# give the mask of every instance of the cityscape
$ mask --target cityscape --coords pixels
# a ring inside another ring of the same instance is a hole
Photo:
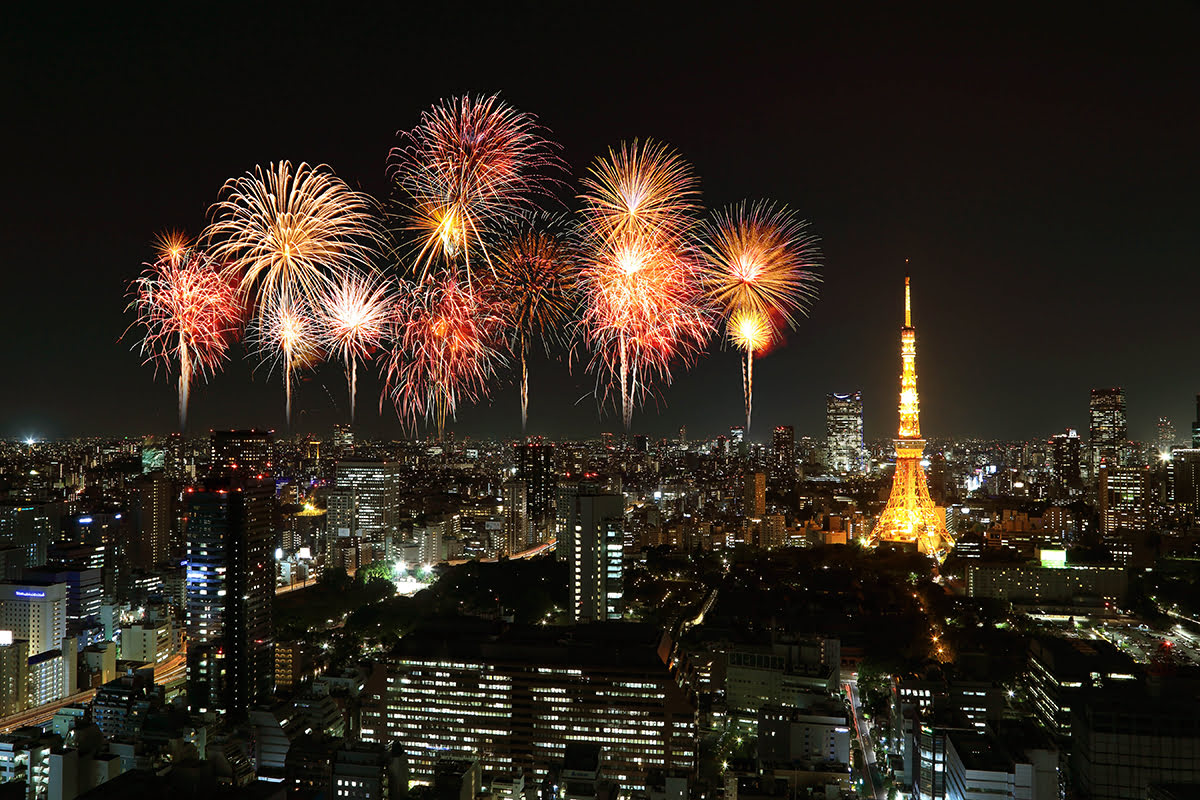
[[[835,6],[697,20],[652,3],[637,14],[517,3],[502,9],[298,10],[294,19],[249,7],[238,20],[174,8],[139,19],[77,17],[59,29],[65,59],[51,66],[40,47],[49,35],[32,10],[5,36],[22,67],[21,111],[56,97],[50,120],[102,102],[94,144],[137,167],[102,200],[86,166],[66,184],[98,209],[77,231],[50,236],[38,188],[9,221],[6,261],[26,259],[31,237],[44,237],[47,258],[91,236],[94,262],[54,308],[14,301],[0,443],[0,800],[96,800],[170,796],[273,800],[1189,800],[1200,798],[1200,394],[1188,305],[1197,296],[1194,157],[1197,9],[1169,3],[1132,20],[1123,6],[1061,6],[1033,22],[964,8],[847,12]],[[895,169],[919,188],[896,194],[864,177],[898,151],[860,138],[887,106],[891,124],[926,131]],[[626,86],[617,102],[577,66],[610,51],[614,35],[633,55],[606,76]],[[702,116],[743,122],[695,126],[670,96],[708,82]],[[136,118],[180,148],[173,161],[119,133]],[[279,88],[272,112],[230,121],[290,69],[311,79]],[[386,85],[404,78],[386,113],[350,114],[351,101]],[[837,190],[820,166],[796,183],[794,160],[864,165]],[[1021,268],[989,226],[1012,226],[1013,247],[1053,238]],[[823,151],[759,158],[753,136]],[[1071,198],[1058,227],[1042,228],[1033,209]],[[956,171],[997,170],[969,196],[959,194]],[[1123,237],[1156,241],[1131,275]],[[827,115],[830,132],[803,133],[797,109]],[[940,244],[932,226],[935,218],[966,233]],[[986,223],[959,225],[992,204],[1007,210]],[[1032,137],[1000,124],[1020,110]],[[722,57],[684,49],[728,42]],[[176,84],[200,104],[161,95]]]

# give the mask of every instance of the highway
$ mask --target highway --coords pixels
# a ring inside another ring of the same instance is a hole
[[[843,685],[851,705],[856,735],[864,758],[864,767],[862,771],[869,796],[878,800],[886,800],[886,794],[882,786],[876,787],[876,775],[877,769],[874,744],[871,738],[870,723],[863,718],[856,680],[852,678]]]

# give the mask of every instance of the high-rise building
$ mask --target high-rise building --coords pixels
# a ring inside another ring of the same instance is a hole
[[[1091,389],[1089,440],[1091,474],[1094,480],[1098,478],[1100,461],[1105,461],[1111,465],[1121,466],[1126,464],[1128,441],[1126,407],[1125,395],[1122,388]]]
[[[1102,462],[1099,471],[1099,497],[1102,535],[1109,536],[1120,530],[1145,530],[1147,523],[1147,497],[1149,473],[1146,468],[1111,466],[1106,462]]]
[[[165,472],[160,470],[145,475],[135,483],[138,494],[137,504],[137,545],[125,554],[133,566],[146,570],[151,570],[167,562],[169,558],[173,515],[172,500],[172,483]]]
[[[26,569],[22,580],[48,584],[64,584],[66,588],[66,627],[67,635],[78,637],[83,645],[102,640],[104,632],[100,619],[103,592],[101,570],[94,568],[59,569],[47,567],[40,569]]]
[[[336,472],[337,488],[352,488],[354,493],[354,535],[366,537],[375,541],[383,541],[385,537],[394,536],[398,528],[400,493],[400,472],[398,463],[385,461],[338,461]]]
[[[273,485],[265,480],[237,478],[213,482],[186,492],[187,526],[187,564],[188,700],[193,712],[220,711],[239,715],[270,692],[273,684],[272,611],[275,566],[272,556]]]
[[[556,489],[556,518],[555,531],[557,539],[556,554],[559,561],[570,561],[574,551],[574,536],[578,522],[578,506],[576,502],[577,496],[620,492],[620,479],[611,479],[596,473],[582,473],[584,474],[569,475],[559,482]]]
[[[1170,501],[1179,507],[1194,512],[1200,510],[1200,448],[1175,448],[1167,464],[1169,497]]]
[[[508,480],[502,486],[504,522],[504,555],[511,556],[526,550],[529,544],[530,527],[527,504],[527,491],[525,483],[519,480]]]
[[[1196,399],[1196,404],[1197,408],[1196,413],[1196,418],[1192,425],[1192,449],[1200,449],[1200,394],[1197,394]]]
[[[245,476],[268,475],[273,472],[273,451],[272,432],[253,430],[229,430],[227,431],[212,431],[210,438],[210,470],[215,475],[226,475],[233,474]]]
[[[554,510],[556,475],[554,469],[554,446],[538,437],[532,437],[524,441],[514,443],[514,462],[516,469],[515,478],[525,483],[529,521],[534,540],[531,544],[548,540],[555,521]]]
[[[0,543],[18,547],[24,554],[24,566],[36,567],[46,563],[49,547],[53,537],[50,517],[45,507],[31,504],[0,504]]]
[[[789,425],[779,425],[774,428],[772,442],[772,463],[775,480],[785,485],[790,485],[795,479],[795,451],[794,428]]]
[[[1162,456],[1169,455],[1176,442],[1176,433],[1174,424],[1169,418],[1160,416],[1157,421],[1156,426],[1156,450],[1158,455]]]
[[[54,583],[33,580],[17,583],[0,583],[0,630],[11,631],[14,639],[28,641],[30,656],[61,648],[63,640],[67,637],[67,587],[65,583]]]
[[[909,279],[905,278],[905,323],[901,333],[902,374],[901,379],[899,432],[895,441],[896,465],[891,496],[872,533],[872,542],[891,542],[916,545],[921,552],[938,557],[953,546],[953,540],[946,528],[944,514],[935,505],[930,495],[922,462],[926,440],[921,438],[919,419],[919,399],[917,388],[915,330],[912,324]]]
[[[760,472],[748,472],[744,474],[743,495],[743,513],[746,518],[762,520],[766,513],[766,502],[765,498],[766,480],[765,474]]]
[[[609,493],[605,494],[581,494],[575,496],[575,522],[572,540],[573,549],[569,564],[569,587],[572,604],[572,620],[576,622],[621,619],[623,612],[624,501],[621,494]]]
[[[842,473],[854,473],[862,471],[865,463],[865,451],[863,433],[863,408],[861,390],[846,394],[831,393],[827,395],[827,431],[826,460],[830,470]]]
[[[1069,428],[1066,432],[1054,435],[1050,440],[1051,450],[1051,478],[1050,495],[1055,499],[1067,498],[1082,491],[1081,468],[1081,444],[1077,432]]]
[[[29,673],[28,671],[29,645],[27,641],[15,639],[11,631],[0,631],[0,717],[7,717],[25,710],[29,707],[30,699]]]

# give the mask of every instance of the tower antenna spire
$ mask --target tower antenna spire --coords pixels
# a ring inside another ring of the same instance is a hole
[[[908,276],[906,276],[905,281],[905,327],[912,327],[911,318],[911,305],[910,284],[910,280]]]

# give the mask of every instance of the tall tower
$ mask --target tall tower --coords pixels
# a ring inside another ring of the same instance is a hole
[[[909,280],[906,276],[905,289],[905,323],[901,333],[902,372],[899,413],[900,421],[898,436],[895,441],[896,467],[891,496],[872,533],[873,542],[915,543],[922,553],[940,558],[953,544],[942,517],[938,512],[930,495],[921,461],[926,443],[920,436],[918,394],[917,390],[915,330],[912,324]]]
[[[846,394],[830,393],[827,397],[827,464],[832,471],[842,473],[854,473],[861,472],[865,461],[865,453],[863,431],[863,407],[861,390]]]
[[[1124,392],[1120,387],[1092,389],[1089,406],[1089,436],[1091,477],[1098,481],[1100,465],[1102,461],[1111,466],[1125,465],[1128,460],[1128,445],[1126,403]]]

